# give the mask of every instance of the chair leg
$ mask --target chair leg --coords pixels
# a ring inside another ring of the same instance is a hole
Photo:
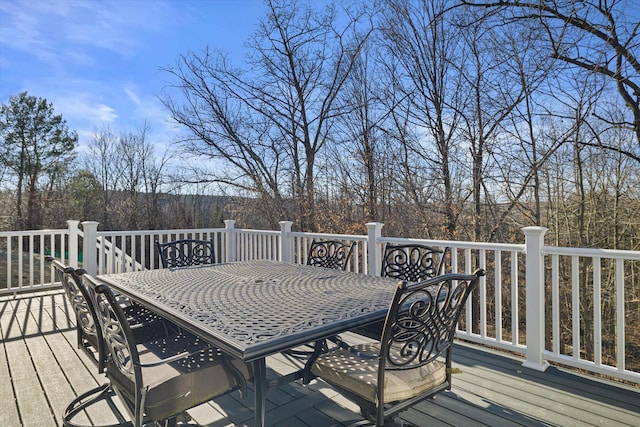
[[[406,422],[398,417],[389,420],[385,420],[384,427],[418,427]],[[370,420],[365,419],[365,420],[358,421],[354,423],[349,425],[348,427],[353,427],[376,426],[380,425]]]
[[[360,413],[365,419],[354,423],[349,425],[349,427],[376,426],[381,425],[375,421],[376,417],[375,408],[369,407],[360,406]],[[395,427],[417,427],[403,420],[397,414],[391,418],[384,419],[384,426]]]
[[[222,363],[230,370],[233,375],[240,392],[241,398],[246,399],[248,395],[247,390],[247,383],[246,379],[239,369],[235,367],[229,358],[225,353],[221,353]],[[188,416],[187,412],[183,413]]]
[[[181,422],[186,423],[192,420],[192,418],[185,410],[183,412],[177,415],[167,419],[163,420],[163,422],[158,421],[154,422],[154,426],[169,427],[176,427],[180,421]]]
[[[103,399],[107,398],[109,394],[114,393],[109,382],[88,391],[78,396],[69,404],[65,410],[63,418],[63,426],[68,427],[91,427],[89,426],[85,426],[73,423],[72,420],[76,415],[84,410],[89,406]],[[103,427],[132,427],[132,423],[127,421],[127,422],[102,426]]]
[[[182,413],[176,416],[176,421],[179,422],[187,423],[192,420],[192,418],[190,414],[186,411],[183,411]]]
[[[361,405],[360,408],[360,414],[364,419],[351,424],[348,427],[374,426],[377,424],[373,421],[375,418],[375,408],[373,413],[371,412],[371,408],[367,408]]]
[[[177,417],[171,417],[173,418],[166,419],[164,423],[164,427],[176,427],[177,425]]]
[[[82,348],[83,345],[82,334],[81,330],[79,326],[76,327],[77,346],[78,349]],[[76,318],[76,322],[78,322],[77,317]]]

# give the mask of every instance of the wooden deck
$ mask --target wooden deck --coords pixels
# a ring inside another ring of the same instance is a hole
[[[434,401],[427,401],[402,414],[404,419],[418,426],[539,426],[543,425],[572,426],[592,425],[609,426],[640,426],[640,389],[600,380],[553,366],[543,373],[523,368],[519,358],[461,343],[455,348],[454,365],[463,372],[455,376],[453,390],[440,395]],[[41,427],[61,425],[61,418],[67,403],[77,395],[105,381],[85,355],[77,350],[74,319],[61,291],[52,291],[0,297],[0,426],[34,426]],[[342,426],[358,420],[357,407],[336,393],[324,383],[317,381],[307,387],[294,383],[269,391],[267,420],[275,426]],[[181,424],[217,426],[252,425],[252,395],[245,401],[236,392],[188,411],[193,420]],[[90,425],[113,422],[112,411],[104,405],[86,414],[86,422]],[[283,373],[292,368],[290,362],[280,356],[268,359],[267,365],[272,371]]]

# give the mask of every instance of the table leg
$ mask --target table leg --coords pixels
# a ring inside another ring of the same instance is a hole
[[[263,427],[267,424],[265,422],[266,416],[266,394],[268,386],[267,387],[266,370],[266,363],[265,358],[261,358],[253,362],[254,374],[254,386],[255,390],[254,395],[254,425],[257,427]]]

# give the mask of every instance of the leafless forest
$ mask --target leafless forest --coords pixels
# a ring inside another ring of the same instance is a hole
[[[388,234],[432,238],[511,242],[520,240],[519,227],[538,224],[549,228],[549,245],[637,249],[640,244],[640,66],[638,59],[639,10],[626,1],[581,1],[527,2],[435,1],[383,0],[322,5],[292,1],[268,1],[268,13],[247,43],[248,53],[243,63],[232,63],[223,48],[211,41],[208,50],[185,52],[171,64],[159,64],[170,83],[160,95],[169,113],[185,131],[167,152],[155,152],[145,122],[136,131],[114,129],[98,123],[88,144],[91,152],[64,159],[63,167],[43,168],[39,175],[2,164],[3,205],[1,214],[3,229],[57,227],[67,218],[98,220],[104,229],[126,229],[219,226],[222,218],[235,218],[241,227],[274,228],[281,219],[291,219],[299,230],[361,233],[365,222],[382,221]],[[16,205],[16,177],[22,174],[24,198]]]
[[[280,220],[293,220],[296,230],[363,234],[365,222],[383,221],[385,235],[500,242],[523,242],[521,226],[540,225],[548,228],[547,245],[634,250],[640,249],[640,18],[637,3],[623,0],[484,1],[476,0],[391,0],[326,3],[267,0],[268,12],[249,41],[245,60],[236,63],[214,39],[206,50],[185,52],[171,64],[158,64],[169,83],[159,97],[175,122],[183,127],[182,136],[165,152],[156,152],[145,122],[134,132],[97,124],[86,154],[50,159],[55,167],[39,169],[38,174],[5,161],[0,165],[1,229],[62,227],[66,219],[99,220],[101,229],[154,229],[222,226],[222,219],[235,219],[239,228],[275,228]],[[640,323],[640,274],[636,265],[629,271],[628,300],[629,325]]]

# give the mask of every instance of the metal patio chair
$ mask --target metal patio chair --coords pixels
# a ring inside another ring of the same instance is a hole
[[[327,240],[319,241],[313,240],[311,244],[307,258],[307,265],[309,265],[342,270],[346,270],[348,265],[357,242],[349,243],[351,244],[335,240]]]
[[[103,399],[111,399],[116,396],[123,402],[130,420],[119,425],[140,427],[145,423],[164,421],[170,425],[175,425],[176,419],[189,409],[226,393],[239,390],[246,396],[247,381],[252,377],[251,367],[238,359],[232,358],[194,335],[181,330],[173,334],[155,339],[151,338],[156,332],[155,325],[147,335],[143,327],[134,332],[116,297],[108,285],[101,283],[83,271],[77,271],[90,292],[107,351],[105,363],[108,382],[79,396],[67,407],[63,420],[65,426],[74,426],[72,419],[89,406]],[[145,336],[148,340],[141,342],[135,336]]]
[[[66,296],[75,314],[77,334],[77,344],[78,348],[88,355],[98,368],[99,373],[104,372],[104,349],[102,343],[102,336],[94,310],[90,308],[91,302],[90,297],[86,289],[77,277],[73,268],[64,265],[49,255],[44,259],[49,262],[53,267],[57,278],[62,284]]]
[[[390,305],[380,341],[351,346],[345,344],[324,354],[320,354],[306,366],[312,376],[320,378],[360,406],[364,420],[353,425],[372,425],[381,426],[397,417],[400,412],[425,399],[451,388],[453,339],[460,314],[469,295],[485,272],[479,269],[474,275],[447,274],[415,283],[401,282],[397,287]]]
[[[163,243],[156,241],[156,245],[161,261],[163,268],[172,268],[211,264],[215,263],[215,256],[213,239],[206,240],[188,239],[182,239]]]
[[[389,243],[385,247],[382,260],[381,276],[397,279],[402,281],[417,282],[438,276],[444,273],[445,262],[447,255],[450,251],[449,247],[439,248],[421,244],[408,244],[398,245]],[[383,322],[381,321],[357,329],[353,331],[359,334],[375,339],[379,339],[382,332]]]

